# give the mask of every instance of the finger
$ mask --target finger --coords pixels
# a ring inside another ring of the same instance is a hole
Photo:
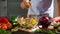
[[[22,2],[20,6],[21,6],[22,9],[26,8],[25,4]]]
[[[23,2],[29,2],[29,0],[23,0]]]

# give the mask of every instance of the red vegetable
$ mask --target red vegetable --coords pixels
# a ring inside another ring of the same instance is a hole
[[[0,28],[1,30],[1,26],[0,24]]]
[[[6,18],[1,18],[1,22],[6,23],[8,23],[10,21]]]
[[[7,23],[7,28],[10,29],[12,28],[12,24],[11,23]]]
[[[7,30],[7,25],[6,24],[2,24],[1,28],[2,26],[2,29]]]
[[[0,18],[0,28],[5,30],[13,28],[12,27],[12,25],[7,18]]]
[[[39,25],[42,25],[42,28],[48,28],[48,27],[51,23],[49,17],[45,16],[42,16],[39,20]]]

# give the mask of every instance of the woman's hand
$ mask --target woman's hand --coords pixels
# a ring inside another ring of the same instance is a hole
[[[28,0],[23,0],[20,5],[22,9],[27,9],[31,6],[31,2]]]

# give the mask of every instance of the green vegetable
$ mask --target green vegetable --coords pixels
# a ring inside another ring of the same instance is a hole
[[[56,34],[56,32],[49,29],[45,30],[39,29],[34,32],[41,33],[52,34]]]
[[[40,32],[41,32],[38,28],[35,32],[39,33]]]
[[[12,17],[11,16],[10,21],[13,25],[14,26],[18,25],[18,21],[16,17]]]
[[[11,34],[11,31],[7,31],[2,29],[0,29],[0,34]]]
[[[47,31],[46,29],[46,33],[49,34],[55,34],[57,33],[48,29]]]
[[[20,29],[17,27],[13,27],[15,28],[11,29],[11,32],[16,32]]]

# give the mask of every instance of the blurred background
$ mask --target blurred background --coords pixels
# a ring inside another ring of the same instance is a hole
[[[27,10],[24,10],[20,8],[20,3],[23,1],[21,0],[0,0],[0,16],[4,17],[5,16],[9,17],[12,16],[25,16],[25,18],[27,14]],[[56,0],[54,0],[54,17],[58,16],[59,15],[58,12],[59,14],[58,5],[58,1]]]
[[[0,16],[4,16],[2,17],[6,16],[10,17],[11,16],[26,16],[27,12],[27,10],[22,10],[20,7],[20,2],[22,2],[22,0],[0,0]]]

